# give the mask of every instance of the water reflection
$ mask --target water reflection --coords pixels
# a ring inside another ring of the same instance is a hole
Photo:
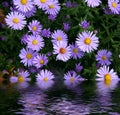
[[[42,85],[35,83],[34,85],[30,85],[28,81],[27,83],[28,83],[27,87],[22,88],[24,87],[21,85],[16,84],[18,83],[10,83],[0,84],[0,97],[2,97],[2,100],[0,100],[0,106],[1,104],[0,111],[0,115],[4,115],[11,114],[11,115],[15,114],[24,115],[89,115],[94,114],[99,115],[97,114],[110,115],[120,115],[120,109],[119,111],[120,105],[120,92],[119,88],[120,84],[118,81],[112,82],[112,84],[108,86],[105,85],[104,82],[100,81],[94,82],[96,81],[88,81],[86,80],[84,81],[79,82],[79,84],[73,86],[64,84],[59,84],[55,81],[52,82],[51,85]],[[8,111],[5,110],[9,107]],[[4,111],[4,113],[1,112]]]

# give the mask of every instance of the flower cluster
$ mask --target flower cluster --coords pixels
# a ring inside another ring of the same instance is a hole
[[[105,1],[99,0],[83,0],[78,2],[64,1],[61,2],[57,0],[13,0],[12,5],[10,9],[10,12],[6,15],[5,20],[7,27],[10,28],[13,33],[19,33],[14,37],[19,37],[20,40],[18,44],[20,45],[19,57],[20,61],[24,66],[32,75],[35,74],[38,85],[40,81],[48,82],[54,78],[53,74],[47,70],[52,65],[54,69],[58,66],[63,67],[63,71],[65,72],[64,78],[68,83],[68,81],[73,84],[73,82],[77,82],[84,79],[95,79],[97,75],[101,80],[105,80],[107,84],[111,82],[112,79],[118,79],[118,75],[120,70],[119,62],[119,49],[120,45],[119,41],[116,36],[119,35],[119,29],[120,25],[119,21],[120,9],[120,4],[119,0],[109,0]],[[27,78],[25,76],[29,76],[26,71],[23,76],[22,73],[16,78],[11,78],[12,81],[20,81]],[[112,68],[115,68],[116,73]],[[88,77],[92,75],[94,77]],[[115,23],[111,22],[114,21]]]

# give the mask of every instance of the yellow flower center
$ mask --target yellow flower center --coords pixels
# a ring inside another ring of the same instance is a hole
[[[47,0],[40,0],[41,3],[46,3]]]
[[[36,39],[32,41],[33,46],[34,45],[37,45],[38,43],[38,39],[37,41]]]
[[[55,8],[54,7],[53,3],[52,5],[49,5],[50,10],[51,9]]]
[[[74,48],[73,51],[74,53],[78,53],[78,49],[76,48]]]
[[[19,19],[18,18],[14,18],[13,21],[13,23],[18,24],[19,23]]]
[[[66,53],[66,49],[64,48],[60,48],[60,51],[58,51],[62,54]]]
[[[59,35],[57,38],[57,41],[61,41],[62,39],[61,35],[60,37]]]
[[[41,59],[39,62],[40,64],[44,64],[44,60]]]
[[[112,5],[115,9],[117,6],[116,2],[112,2]]]
[[[33,31],[36,31],[37,29],[36,25],[35,27],[34,25],[32,28]]]
[[[74,76],[73,78],[72,76],[70,79],[71,82],[74,82],[75,80]]]
[[[18,82],[21,82],[19,83],[24,82],[24,77],[22,76],[18,76]]]
[[[105,74],[104,77],[104,81],[105,85],[110,85],[112,81],[111,80],[111,75],[109,74]]]
[[[102,59],[105,60],[106,60],[106,56],[102,56]]]
[[[85,44],[88,45],[91,43],[91,39],[90,38],[86,38],[84,41]]]
[[[26,5],[28,1],[26,0],[21,0],[21,4]]]
[[[49,80],[48,77],[45,77],[43,80],[46,82]]]
[[[33,58],[32,57],[32,54],[28,53],[27,55],[26,53],[26,58],[29,59]]]

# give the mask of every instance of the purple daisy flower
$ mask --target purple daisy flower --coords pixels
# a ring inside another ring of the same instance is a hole
[[[66,42],[57,42],[57,43],[53,45],[54,52],[53,53],[53,54],[57,54],[56,60],[61,60],[65,62],[71,58],[71,50],[70,46],[68,46]]]
[[[96,62],[97,60],[99,64],[100,63],[102,65],[110,65],[112,63],[110,61],[112,53],[110,51],[104,50],[99,50],[97,53],[96,58]]]
[[[83,52],[78,48],[77,44],[72,44],[70,45],[72,53],[71,57],[74,59],[78,59],[83,57],[84,53],[85,52]]]
[[[44,42],[43,38],[39,35],[29,35],[27,39],[27,47],[33,50],[34,50],[38,51],[44,47]]]
[[[104,81],[106,85],[110,85],[111,84],[113,80],[119,80],[118,76],[116,72],[113,71],[115,70],[108,68],[110,67],[105,66],[101,67],[97,70],[97,72],[96,76],[100,77],[95,79],[98,81]]]
[[[27,48],[25,50],[24,48],[20,50],[20,52],[19,56],[21,60],[20,62],[24,63],[25,66],[32,66],[34,64],[32,62],[33,58],[38,54],[32,50]]]
[[[46,7],[48,7],[48,2],[52,0],[34,0],[34,4],[38,6],[38,8],[43,9],[41,10],[45,10]]]
[[[66,42],[68,41],[67,36],[67,35],[64,31],[60,30],[56,30],[52,33],[51,38],[52,36],[52,42],[54,43],[63,41]]]
[[[14,7],[23,12],[27,12],[31,10],[32,8],[33,10],[34,5],[33,7],[33,3],[32,0],[13,0],[13,4],[16,6]]]
[[[120,2],[119,4],[120,1],[118,0],[108,0],[108,5],[111,11],[115,14],[119,14],[120,12]]]
[[[35,56],[33,60],[33,63],[36,68],[40,68],[48,63],[48,59],[46,55],[40,54],[36,56]]]
[[[66,7],[69,8],[73,7],[72,6],[72,5],[71,1],[67,1],[66,3]]]
[[[81,80],[82,82],[84,80],[80,75],[76,75],[78,74],[74,71],[72,71],[72,74],[69,70],[68,72],[64,74],[64,81],[65,85],[70,86],[75,86],[79,84]]]
[[[47,14],[56,15],[59,13],[60,9],[60,5],[57,0],[49,0],[48,5],[45,9],[45,13]]]
[[[85,0],[86,3],[87,1],[87,6],[92,7],[96,7],[100,5],[101,1],[102,0]]]
[[[87,29],[89,27],[90,23],[87,21],[86,20],[82,21],[79,25],[80,26],[84,29]]]
[[[11,28],[15,30],[22,30],[26,24],[25,16],[20,13],[16,12],[11,12],[6,16],[5,21],[6,19],[6,24]]]
[[[44,37],[48,38],[51,37],[51,33],[50,28],[46,29],[44,28],[41,32],[41,36]]]
[[[7,1],[3,1],[5,2],[2,2],[2,6],[6,7],[5,8],[9,7],[9,3]]]
[[[55,78],[52,72],[49,71],[45,69],[46,70],[41,70],[36,76],[37,79],[35,80],[37,80],[36,83],[38,86],[39,87],[42,89],[46,89],[50,88],[53,84],[54,83],[53,79]]]
[[[51,15],[51,13],[48,17],[49,20],[54,21],[57,16],[58,15]]]
[[[81,34],[79,33],[76,43],[77,43],[78,49],[79,47],[81,51],[89,53],[92,51],[97,49],[99,41],[98,42],[98,38],[95,33],[94,35],[93,32],[87,31],[82,32]]]
[[[39,34],[41,32],[42,26],[39,21],[35,20],[31,20],[33,21],[29,23],[28,27],[30,32],[32,32],[34,34]]]
[[[21,43],[23,44],[27,44],[27,42],[28,34],[26,34],[22,36],[21,39]]]
[[[75,69],[75,71],[79,73],[79,71],[80,73],[83,68],[83,65],[82,67],[81,63],[77,63],[79,64],[76,64]]]
[[[70,29],[70,24],[68,23],[63,23],[64,30],[67,31]]]

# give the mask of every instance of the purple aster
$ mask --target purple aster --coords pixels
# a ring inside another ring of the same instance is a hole
[[[49,20],[54,21],[57,16],[58,15],[51,15],[51,13],[48,17]]]
[[[65,85],[70,86],[75,86],[79,84],[81,80],[82,82],[84,80],[80,75],[76,75],[78,74],[74,71],[70,72],[69,70],[68,72],[64,74],[64,81]]]
[[[51,37],[51,33],[50,28],[46,29],[44,28],[45,29],[41,30],[41,36],[44,37],[48,38]]]
[[[70,29],[70,24],[68,23],[63,23],[64,30],[67,31]]]
[[[104,50],[99,50],[97,53],[96,58],[96,62],[97,60],[99,64],[100,63],[102,65],[110,65],[112,63],[110,61],[112,53],[110,51]]]
[[[34,4],[37,5],[39,9],[45,10],[46,7],[48,7],[48,2],[52,0],[34,0]]]
[[[72,5],[71,1],[67,1],[66,3],[66,7],[69,8],[73,7],[72,6]]]
[[[96,7],[100,5],[101,1],[102,0],[85,0],[86,3],[87,1],[87,6],[92,7]]]
[[[29,23],[28,27],[30,32],[32,32],[34,34],[39,34],[41,32],[42,26],[39,21],[35,20],[31,20],[33,21]]]
[[[0,28],[5,28],[6,25],[4,23],[0,23]]]
[[[50,53],[49,51],[47,54],[48,57],[52,55],[51,51]]]
[[[53,45],[53,48],[54,50],[53,54],[57,54],[56,59],[57,60],[61,60],[65,62],[71,58],[71,50],[70,46],[68,46],[66,42],[57,42],[57,43]]]
[[[79,71],[80,73],[83,68],[83,65],[82,67],[81,63],[77,63],[79,64],[76,64],[75,69],[75,71],[79,73]]]
[[[70,47],[71,47],[72,55],[71,56],[72,58],[77,60],[78,59],[83,57],[84,53],[85,52],[83,52],[78,48],[77,44],[71,44]]]
[[[38,54],[32,50],[27,48],[25,50],[24,48],[20,50],[20,52],[19,56],[21,60],[20,62],[24,63],[25,66],[32,66],[33,64],[32,59],[33,61],[33,58]]]
[[[41,70],[36,76],[37,79],[35,80],[37,80],[36,83],[38,86],[39,87],[42,89],[46,89],[50,88],[53,84],[54,83],[53,79],[55,78],[53,74],[53,73],[48,70],[44,69],[46,70]]]
[[[34,73],[38,71],[37,70],[36,67],[32,66],[28,68],[30,73]]]
[[[53,44],[54,43],[63,41],[66,42],[68,41],[67,36],[67,35],[64,31],[60,30],[55,30],[52,34],[51,36]]]
[[[21,39],[21,43],[23,44],[27,44],[27,42],[28,34],[26,34],[22,36]]]
[[[89,53],[92,52],[92,51],[97,49],[99,41],[98,42],[98,38],[95,33],[94,35],[93,32],[87,31],[83,31],[85,32],[79,33],[79,34],[76,42],[78,47],[78,49],[79,47],[81,51]]]
[[[56,0],[49,0],[48,5],[49,6],[45,8],[45,12],[46,14],[57,15],[59,13],[60,9],[60,5],[58,1]]]
[[[47,64],[48,63],[48,59],[46,55],[41,54],[37,55],[35,58],[34,56],[33,63],[36,68],[40,68]]]
[[[39,51],[40,50],[44,47],[44,42],[43,38],[39,35],[29,35],[27,39],[27,47],[33,50]]]
[[[108,7],[104,7],[103,9],[105,14],[113,14],[109,8]]]
[[[87,21],[86,20],[82,21],[79,25],[80,26],[84,29],[87,29],[89,27],[90,23]]]
[[[11,28],[15,30],[21,30],[25,27],[26,23],[25,16],[23,14],[16,12],[11,12],[6,16],[5,21],[6,19],[6,24]]]
[[[15,5],[15,9],[16,7],[19,11],[26,12],[31,11],[32,8],[33,10],[34,4],[33,6],[33,1],[31,0],[13,0],[13,4]]]
[[[5,2],[2,2],[2,6],[6,8],[10,6],[9,5],[7,1],[3,1]]]
[[[115,14],[119,14],[120,12],[120,5],[119,0],[108,0],[108,5],[111,11]]]

